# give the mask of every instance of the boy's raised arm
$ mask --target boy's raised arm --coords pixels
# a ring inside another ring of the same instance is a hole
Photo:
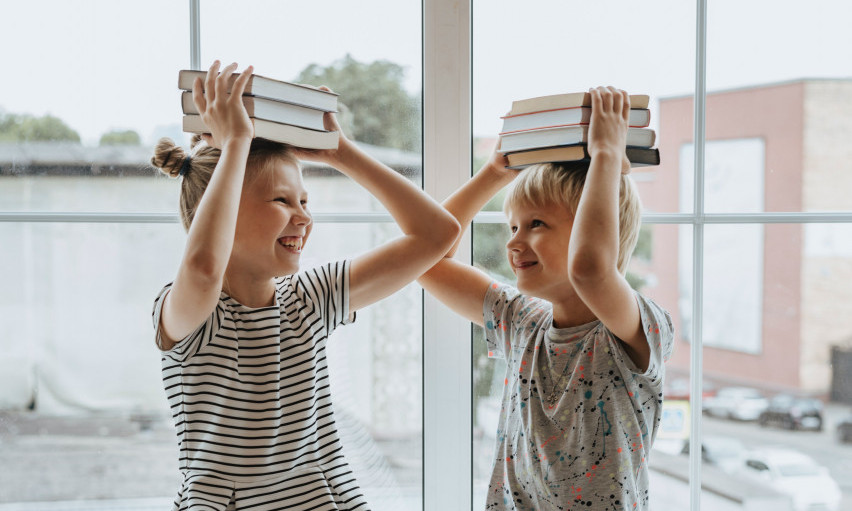
[[[630,107],[628,95],[624,91],[600,87],[590,91],[592,99],[592,116],[589,137],[590,166],[574,220],[569,247],[568,269],[575,291],[594,314],[615,335],[625,343],[626,351],[636,365],[644,370],[649,362],[650,348],[642,330],[639,310],[633,290],[617,267],[619,244],[619,191]]]
[[[427,291],[460,315],[481,326],[483,322],[482,308],[486,293],[492,279],[478,269],[453,259],[462,235],[447,253],[445,257],[417,280]],[[474,217],[497,192],[513,180],[517,173],[506,168],[507,162],[505,156],[495,151],[485,166],[465,184],[444,201],[443,205],[458,221],[462,228],[462,233],[471,223]]]

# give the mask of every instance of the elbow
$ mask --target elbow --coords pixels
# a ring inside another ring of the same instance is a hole
[[[433,231],[436,243],[442,247],[441,254],[444,255],[453,247],[462,231],[460,224],[453,216],[447,213],[440,223]]]
[[[605,280],[608,275],[614,267],[614,264],[608,264],[608,260],[600,254],[590,251],[580,251],[569,256],[568,267],[568,275],[571,282],[575,289],[585,287],[594,286]]]
[[[200,252],[188,254],[184,263],[184,267],[193,278],[197,282],[203,285],[217,285],[222,281],[225,271],[227,261],[218,261],[208,253]]]

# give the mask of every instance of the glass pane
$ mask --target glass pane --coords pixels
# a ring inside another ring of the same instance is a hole
[[[188,66],[188,8],[163,0],[140,3],[121,3],[99,0],[71,2],[42,0],[17,3],[4,2],[0,10],[5,21],[0,36],[0,46],[15,50],[4,52],[9,73],[23,79],[0,80],[0,207],[0,211],[73,211],[174,212],[170,198],[148,193],[148,188],[159,189],[155,183],[139,182],[146,190],[139,199],[129,177],[153,175],[146,167],[154,143],[161,135],[184,140],[179,124],[175,84],[176,69]],[[100,200],[90,201],[89,184],[109,190]]]
[[[852,16],[852,5],[841,0],[819,0],[802,9],[799,5],[761,0],[743,4],[727,1],[709,3],[707,38],[707,192],[708,212],[740,212],[736,199],[728,200],[741,184],[760,200],[756,206],[762,211],[825,211],[852,210],[852,199],[846,192],[852,185],[852,154],[847,143],[852,130],[852,33],[842,28],[844,20]],[[663,112],[683,110],[687,105],[674,103],[663,107]],[[687,140],[672,141],[682,149]],[[771,12],[771,22],[767,23],[767,12]]]
[[[845,452],[850,411],[852,403],[852,321],[848,313],[852,292],[847,284],[852,268],[852,226],[845,224],[772,224],[764,225],[710,225],[706,226],[703,301],[704,375],[709,385],[705,388],[704,413],[705,483],[738,479],[749,484],[730,484],[731,497],[750,499],[773,499],[778,507],[790,498],[804,509],[844,509],[852,505],[852,473],[841,452]],[[670,364],[670,372],[688,372],[688,349],[680,349]],[[682,325],[690,324],[691,308],[677,310]],[[691,286],[680,286],[681,300],[687,303]],[[730,247],[737,247],[735,261]],[[806,486],[796,483],[807,479]],[[681,257],[681,271],[686,261]]]
[[[657,0],[639,3],[622,0],[614,2],[593,2],[549,0],[530,3],[514,2],[506,0],[483,2],[474,0],[473,5],[473,144],[475,170],[486,160],[495,144],[502,125],[501,117],[509,111],[513,100],[560,93],[583,91],[598,85],[613,85],[635,94],[650,95],[650,127],[657,132],[656,146],[660,149],[662,166],[639,168],[633,172],[637,181],[666,183],[673,182],[671,168],[676,168],[677,148],[674,137],[692,138],[692,109],[668,113],[661,108],[667,99],[687,97],[690,101],[694,88],[695,5],[689,2],[672,2]],[[642,193],[646,210],[658,212],[678,211],[676,188],[673,197],[665,193]],[[535,37],[506,37],[506,27],[516,27],[521,33],[535,26]],[[653,48],[652,71],[645,50]],[[496,200],[489,209],[500,210],[500,202]]]
[[[236,9],[228,0],[210,0],[203,3],[202,26],[202,66],[206,69],[215,58],[225,63],[237,61],[241,68],[249,64],[254,65],[257,74],[283,80],[326,86],[340,94],[341,112],[338,117],[345,133],[380,160],[420,183],[421,179],[421,113],[420,100],[422,75],[421,2],[396,2],[384,0],[370,0],[366,2],[280,2],[272,0],[249,0]],[[364,190],[347,180],[345,191],[340,200],[312,203],[313,212],[372,211],[381,208]]]
[[[180,482],[175,431],[162,387],[159,354],[154,344],[150,313],[153,299],[164,284],[171,281],[183,251],[185,235],[179,225],[0,223],[0,238],[7,249],[0,252],[0,278],[7,284],[0,289],[0,323],[6,325],[0,341],[0,476],[0,504],[57,501],[51,509],[71,509],[70,500],[98,500],[91,508],[164,509],[174,499]],[[421,363],[421,291],[413,284],[391,298],[359,312],[355,323],[334,333],[327,350],[338,426],[348,460],[373,509],[419,509],[421,505],[422,442]],[[397,226],[389,224],[320,224],[314,230],[303,259],[302,268],[355,254],[400,235]]]

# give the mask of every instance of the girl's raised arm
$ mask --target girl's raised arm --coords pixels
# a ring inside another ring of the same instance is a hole
[[[233,246],[236,222],[250,144],[253,137],[253,127],[241,99],[245,86],[252,73],[252,66],[247,67],[234,83],[231,94],[227,93],[229,79],[238,64],[230,64],[219,73],[219,62],[215,61],[209,70],[204,84],[199,77],[193,85],[193,99],[204,121],[221,150],[221,156],[198,206],[189,230],[185,252],[172,287],[165,298],[160,319],[160,348],[167,350],[194,330],[208,318],[216,306]]]
[[[328,163],[363,186],[383,204],[405,234],[355,258],[350,268],[350,310],[355,311],[390,295],[413,281],[443,257],[454,243],[459,232],[458,222],[434,200],[405,178],[365,153],[341,133],[339,147],[335,150],[327,151],[301,152],[298,156]],[[326,129],[340,130],[333,113],[326,115]]]

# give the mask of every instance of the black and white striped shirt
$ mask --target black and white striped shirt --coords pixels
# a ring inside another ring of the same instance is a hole
[[[367,504],[343,456],[332,410],[325,348],[327,339],[338,325],[351,323],[348,296],[349,261],[333,263],[276,280],[275,305],[259,308],[245,307],[223,292],[212,315],[199,328],[163,354],[163,381],[175,422],[180,448],[180,467],[185,479],[175,503],[175,509],[200,508],[223,510],[230,506],[237,509],[366,510]],[[164,297],[172,284],[163,288],[154,303],[153,322],[157,330]]]

